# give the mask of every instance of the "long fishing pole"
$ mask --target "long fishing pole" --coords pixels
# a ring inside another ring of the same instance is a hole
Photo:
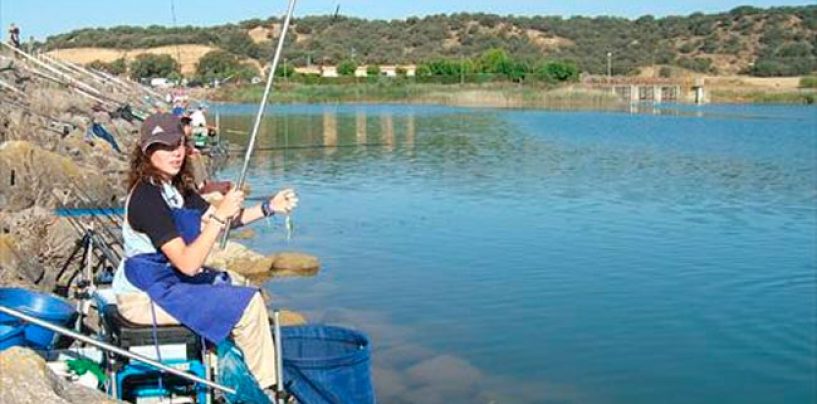
[[[127,103],[111,96],[103,95],[106,93],[87,83],[75,76],[74,77],[75,72],[67,67],[63,63],[52,58],[47,58],[41,54],[40,56],[42,60],[50,62],[64,71],[55,68],[55,70],[59,71],[66,77],[74,82],[81,84],[90,89],[94,89],[98,97],[105,99],[113,105],[119,105]],[[77,86],[72,83],[67,83],[68,86]],[[94,79],[95,82],[98,82],[98,79]],[[83,88],[79,90],[85,91]]]
[[[85,82],[76,75],[80,74],[84,76],[91,76],[91,78],[95,83],[104,85],[105,83],[100,81],[100,79],[76,68],[68,65],[64,62],[53,57],[51,57],[43,53],[39,53],[37,56],[41,62],[52,65],[52,67],[56,66],[57,70],[62,71],[65,76],[86,84],[90,87],[95,89],[97,88]],[[113,99],[112,97],[107,97],[117,103],[121,103],[121,101]],[[97,90],[101,96],[103,92],[98,89]]]
[[[17,94],[23,95],[25,94],[24,92],[9,84],[4,81],[0,80],[0,87],[7,89]]]
[[[79,94],[93,100],[102,105],[117,105],[114,103],[112,103],[101,98],[91,94],[87,91],[71,83],[66,83],[65,81],[50,75],[36,68],[32,67],[28,67],[28,70],[37,75],[43,78],[54,82],[58,84],[63,85],[75,91]]]
[[[16,107],[21,110],[27,113],[41,118],[49,121],[53,124],[61,125],[65,126],[69,126],[76,129],[76,125],[72,123],[60,120],[44,114],[31,110],[31,106],[15,101],[3,101],[7,104]],[[2,83],[1,79],[0,83]]]
[[[123,253],[117,250],[114,246],[104,239],[102,237],[99,233],[94,232],[90,235],[95,241],[96,249],[101,252],[102,256],[111,263],[113,267],[117,267],[122,259]],[[79,218],[70,216],[63,216],[66,220],[78,234],[82,236],[86,234],[88,228],[85,224],[81,222]]]
[[[115,228],[121,228],[122,222],[121,216],[107,212],[102,214],[110,223],[105,222],[95,214],[90,215],[90,221],[100,224],[102,231],[112,242],[122,246],[123,244],[122,234],[119,232],[115,232],[110,229],[111,225]],[[73,189],[72,191],[75,196],[82,202],[93,208],[94,204],[94,199],[99,200],[99,198],[92,198],[83,194],[79,187],[75,183],[70,183]]]
[[[45,68],[55,74],[64,76],[69,79],[69,81],[75,82],[78,86],[83,88],[94,93],[98,96],[103,96],[103,94],[98,90],[82,82],[75,79],[67,74],[63,73],[49,65],[22,51],[4,42],[0,42],[0,43],[18,54],[22,55],[28,60],[32,61],[37,64]]]
[[[120,348],[54,324],[31,316],[11,308],[0,305],[0,312],[4,313],[47,329],[89,344],[99,348],[146,364],[176,376],[220,390],[232,395],[237,393],[235,389],[221,385],[180,370],[143,356]]]
[[[123,252],[115,250],[114,245],[105,240],[103,240],[99,234],[93,231],[92,237],[96,238],[97,249],[101,251],[103,255],[109,261],[116,266],[118,265],[122,258]],[[64,217],[79,235],[84,235],[87,229],[84,225],[78,218],[70,216],[66,216]],[[56,191],[52,189],[52,193],[58,201],[59,206],[64,209],[67,209],[67,205],[61,200],[63,199]],[[121,248],[121,244],[114,236],[114,239],[120,246],[119,250],[124,250]]]
[[[65,85],[75,90],[81,95],[88,97],[101,104],[116,105],[120,104],[119,101],[106,96],[101,92],[95,88],[64,73],[28,54],[6,43],[0,42],[3,45],[23,56],[27,59],[44,68],[58,77],[62,76],[62,79],[53,77],[31,66],[27,67],[28,70],[40,76],[60,84]]]
[[[121,228],[123,219],[120,215],[107,212],[102,214],[111,223],[105,223],[102,219],[98,217],[100,215],[91,215],[91,220],[99,223],[102,227],[102,231],[106,233],[111,239],[121,245],[123,241],[121,233],[117,232],[116,233],[110,230],[110,226],[112,225],[116,228]],[[100,200],[97,195],[97,198],[92,197],[87,193],[82,191],[75,183],[70,183],[72,186],[74,195],[82,202],[88,204],[92,209],[94,206],[94,200]]]
[[[115,83],[91,72],[81,67],[65,61],[58,60],[58,59],[47,55],[43,53],[38,54],[38,56],[43,61],[49,62],[65,71],[68,75],[75,74],[82,75],[85,77],[89,77],[95,83],[103,86],[108,85],[115,88]],[[114,101],[121,104],[125,102],[118,100]],[[73,76],[76,80],[81,81],[77,76]],[[109,98],[113,100],[110,96]]]
[[[273,59],[265,89],[259,107],[255,120],[248,147],[244,159],[243,167],[237,183],[237,189],[243,189],[250,160],[256,140],[270,92],[275,74],[281,54],[293,11],[295,6],[296,0],[289,0],[288,10],[283,24]],[[228,240],[231,226],[227,226],[221,239],[220,248],[224,249]]]

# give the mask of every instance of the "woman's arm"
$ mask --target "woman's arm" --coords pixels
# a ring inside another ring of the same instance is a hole
[[[201,234],[190,244],[186,244],[180,236],[172,239],[161,246],[162,252],[167,256],[169,261],[185,275],[192,276],[199,272],[207,257],[220,232],[225,226],[219,223],[215,220],[209,220],[202,230]]]
[[[249,224],[261,218],[275,214],[288,214],[298,205],[298,198],[293,189],[285,189],[280,191],[274,196],[267,201],[251,208],[244,209],[241,218],[241,225]],[[267,207],[268,214],[265,214],[263,204],[268,204]]]
[[[229,217],[236,215],[239,211],[244,198],[243,192],[233,189],[227,193],[217,209],[213,210],[209,209],[204,213],[208,215],[200,235],[190,244],[185,244],[181,237],[174,238],[161,245],[161,249],[173,265],[186,275],[191,276],[199,272],[215,242],[221,230],[225,229]]]

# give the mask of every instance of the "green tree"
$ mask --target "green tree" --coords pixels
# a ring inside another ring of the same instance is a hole
[[[344,60],[338,65],[337,70],[338,74],[342,76],[353,76],[357,68],[357,64],[351,60]]]
[[[505,73],[508,79],[515,82],[519,82],[523,81],[526,77],[530,70],[529,66],[525,63],[520,61],[513,61],[509,63],[509,64]]]
[[[279,65],[276,70],[276,76],[281,77],[286,77],[288,78],[293,76],[295,72],[295,67],[291,64],[285,64],[283,65]]]
[[[500,48],[493,48],[484,52],[479,58],[478,63],[481,73],[507,74],[510,70],[511,66],[511,60],[506,51]]]
[[[108,63],[99,60],[95,60],[85,66],[97,70],[103,71],[113,75],[121,75],[125,73],[127,69],[127,65],[124,58],[120,58]]]
[[[234,73],[240,66],[240,61],[234,54],[221,50],[213,50],[202,56],[196,66],[196,76],[205,81],[211,81],[214,79],[223,79]]]
[[[232,31],[221,37],[219,45],[223,49],[234,54],[245,56],[251,58],[258,58],[261,52],[259,48],[253,41],[246,32],[240,31]]]
[[[799,86],[801,88],[817,88],[817,76],[805,76],[800,79]]]
[[[366,70],[367,76],[372,77],[376,77],[380,75],[381,71],[379,65],[375,64],[371,64],[367,66]]]
[[[423,64],[421,64],[416,67],[415,74],[415,76],[421,78],[427,78],[431,76],[432,75],[431,71],[428,66],[429,65]]]
[[[213,50],[201,57],[196,67],[196,75],[198,79],[208,83],[216,79],[223,80],[230,78],[237,80],[249,80],[258,75],[257,69],[250,64],[242,63],[238,56],[222,50]]]
[[[546,61],[539,64],[539,65],[534,72],[534,76],[536,79],[550,83],[573,81],[577,81],[579,76],[579,69],[573,62],[565,61]]]
[[[180,73],[180,64],[169,55],[140,54],[131,62],[129,70],[131,77],[136,79],[149,78],[162,78],[167,77],[173,72]]]

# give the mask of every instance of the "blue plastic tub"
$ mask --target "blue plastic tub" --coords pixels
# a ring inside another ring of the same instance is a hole
[[[60,326],[68,326],[76,314],[75,308],[66,300],[53,295],[35,292],[20,288],[0,288],[0,305],[17,310],[33,317],[53,323]],[[50,349],[55,339],[55,332],[35,325],[26,323],[19,325],[21,320],[0,312],[0,324],[8,325],[17,324],[23,328],[25,340],[25,345],[37,349]]]
[[[25,344],[24,326],[18,324],[0,324],[0,352],[12,346],[21,346]]]
[[[286,389],[297,397],[298,401],[312,404],[321,403],[349,403],[366,404],[375,402],[374,390],[371,382],[370,347],[368,338],[362,333],[345,328],[321,325],[281,327],[283,365]]]

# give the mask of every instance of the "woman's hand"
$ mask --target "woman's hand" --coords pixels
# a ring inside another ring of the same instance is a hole
[[[244,200],[244,192],[235,188],[233,188],[226,193],[215,212],[215,215],[219,218],[225,221],[237,215],[240,210]]]
[[[290,214],[297,206],[298,198],[294,190],[288,188],[280,191],[270,199],[270,207],[275,214]]]

